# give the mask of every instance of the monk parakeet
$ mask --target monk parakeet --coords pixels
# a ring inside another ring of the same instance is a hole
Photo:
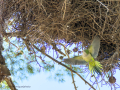
[[[96,73],[101,75],[102,69],[101,71],[102,67],[102,64],[101,66],[100,62],[97,61],[93,58],[96,58],[98,55],[99,50],[100,46],[100,39],[98,35],[96,35],[93,40],[89,48],[84,50],[82,55],[80,56],[76,56],[72,58],[63,59],[65,60],[63,62],[67,63],[65,64],[76,65],[84,65],[88,63],[89,65],[89,69],[92,74],[94,73],[92,72],[96,72]]]

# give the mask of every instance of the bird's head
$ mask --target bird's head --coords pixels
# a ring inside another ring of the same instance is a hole
[[[85,57],[89,54],[89,50],[87,49],[83,51],[83,56]]]

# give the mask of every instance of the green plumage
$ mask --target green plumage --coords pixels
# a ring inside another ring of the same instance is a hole
[[[92,74],[94,73],[92,72],[96,72],[96,73],[101,75],[102,69],[102,64],[101,66],[100,62],[94,60],[94,57],[95,59],[98,55],[99,50],[100,46],[100,39],[98,35],[96,36],[95,36],[89,48],[84,50],[82,55],[80,56],[76,56],[72,58],[70,58],[64,59],[64,62],[71,65],[84,65],[88,63],[89,63],[89,69]]]
[[[100,62],[94,60],[94,58],[92,58],[92,59],[89,63],[89,69],[92,74],[96,72],[97,74],[101,75],[102,69],[101,71],[102,67],[102,64],[101,66]]]
[[[84,50],[88,55],[90,53],[88,49]]]
[[[99,67],[95,66],[94,65],[94,70],[96,73],[101,75],[101,69]]]

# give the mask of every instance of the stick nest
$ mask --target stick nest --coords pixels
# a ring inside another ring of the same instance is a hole
[[[68,44],[71,43],[77,43],[82,41],[83,45],[83,46],[87,46],[91,41],[94,37],[96,35],[100,35],[101,40],[100,51],[97,59],[100,61],[103,66],[104,72],[108,72],[110,70],[114,69],[115,67],[119,68],[120,67],[119,62],[120,32],[120,23],[119,25],[120,19],[120,2],[118,1],[108,1],[110,0],[104,1],[100,1],[100,2],[92,0],[2,0],[4,1],[3,6],[3,12],[2,16],[4,21],[8,21],[11,17],[15,18],[14,21],[15,25],[12,26],[14,26],[14,30],[7,32],[3,29],[3,36],[9,37],[10,36],[18,36],[16,37],[21,38],[26,42],[26,46],[28,46],[37,43],[45,44],[46,42],[49,46],[50,45],[54,46],[53,43],[64,41]]]

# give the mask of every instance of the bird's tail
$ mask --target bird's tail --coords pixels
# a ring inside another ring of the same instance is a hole
[[[90,62],[89,65],[89,69],[92,73],[92,74],[96,72],[99,76],[100,74],[101,76],[102,70],[103,69],[101,64],[100,63],[100,62],[93,60],[95,61]]]

